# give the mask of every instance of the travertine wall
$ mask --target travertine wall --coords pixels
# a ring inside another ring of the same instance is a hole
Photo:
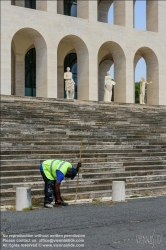
[[[148,95],[147,100],[148,104],[166,104],[166,78],[165,74],[166,70],[165,64],[166,52],[165,46],[166,42],[166,33],[165,29],[166,17],[166,1],[148,1],[147,6],[147,31],[137,30],[133,28],[133,1],[115,1],[114,25],[98,21],[101,11],[98,1],[80,1],[78,5],[78,18],[63,15],[63,10],[62,1],[42,1],[37,1],[37,10],[11,5],[11,1],[1,1],[1,94],[9,94],[24,95],[24,72],[25,54],[32,45],[36,48],[37,60],[37,68],[36,91],[38,96],[52,97],[54,98],[59,97],[63,98],[63,64],[65,56],[72,51],[77,52],[78,64],[78,99],[95,100],[102,100],[102,81],[101,76],[106,74],[104,65],[99,77],[100,68],[99,64],[104,57],[110,55],[115,66],[115,90],[114,101],[119,102],[134,103],[134,78],[135,66],[140,57],[144,57],[147,64],[147,81],[151,81],[154,83],[149,85],[147,91]],[[16,47],[11,53],[11,44]],[[23,1],[15,1],[18,2],[23,5]],[[11,74],[14,66],[15,72]]]

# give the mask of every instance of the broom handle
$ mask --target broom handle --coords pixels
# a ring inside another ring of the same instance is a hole
[[[78,173],[77,180],[76,189],[75,202],[76,202],[78,190],[79,174],[80,168],[78,169]],[[82,145],[83,140],[82,138],[80,145],[80,163],[81,161],[82,147]]]

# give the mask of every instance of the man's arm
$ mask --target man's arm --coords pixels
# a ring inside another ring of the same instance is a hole
[[[60,183],[57,179],[56,181],[55,186],[55,193],[57,200],[58,203],[61,203],[61,199],[60,196],[61,198],[60,191],[60,187],[61,181]]]

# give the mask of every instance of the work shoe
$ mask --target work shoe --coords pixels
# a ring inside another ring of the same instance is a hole
[[[46,203],[45,205],[44,203],[44,207],[49,208],[53,208],[53,205],[49,203]]]

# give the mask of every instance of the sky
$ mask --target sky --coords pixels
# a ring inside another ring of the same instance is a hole
[[[137,0],[135,4],[135,28],[141,30],[146,30],[146,0]],[[139,82],[142,76],[144,76],[146,79],[146,64],[144,59],[142,57],[137,64],[136,66],[135,75],[135,82]],[[108,18],[108,23],[113,24],[113,4],[112,4],[109,11]],[[110,69],[112,79],[113,77],[114,79],[114,67],[113,65]]]

